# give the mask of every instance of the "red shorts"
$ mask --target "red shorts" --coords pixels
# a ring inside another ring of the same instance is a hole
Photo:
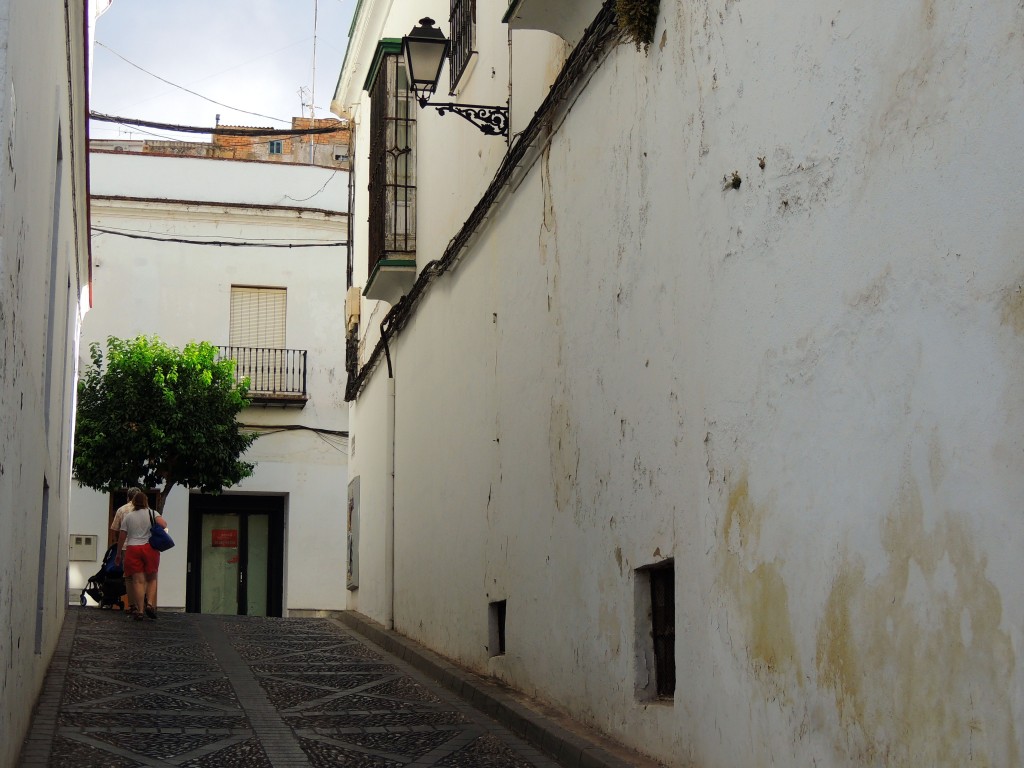
[[[136,574],[155,575],[158,571],[160,559],[160,552],[152,548],[149,543],[141,545],[133,545],[126,548],[123,567],[125,576],[130,577]]]

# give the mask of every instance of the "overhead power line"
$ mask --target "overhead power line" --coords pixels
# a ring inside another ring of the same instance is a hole
[[[144,134],[171,143],[188,144],[192,143],[206,146],[208,142],[191,142],[186,139],[182,139],[156,133],[142,129],[134,126],[134,130],[128,130],[129,139],[124,139],[119,137],[111,139],[96,139],[102,141],[109,141],[115,143],[119,141],[132,141],[131,135],[135,133]],[[257,138],[251,141],[234,141],[230,144],[232,149],[240,149],[244,147],[249,147],[268,143],[266,138]],[[104,150],[100,147],[95,151],[111,151],[109,150]]]
[[[284,119],[250,111],[239,108],[217,101],[164,78],[144,68],[128,59],[113,49],[101,42],[97,41],[97,45],[107,50],[131,66],[158,80],[216,105],[238,112],[268,119],[287,124],[289,121]]]
[[[333,179],[337,175],[338,171],[336,169],[328,178],[318,190],[311,195],[303,198],[295,198],[285,193],[284,198],[291,200],[294,202],[305,202],[320,194]]]
[[[311,431],[330,436],[345,438],[349,437],[349,430],[333,430],[297,424],[254,424],[240,423],[239,427],[257,430],[271,430],[275,432],[280,432],[302,430]]]
[[[256,242],[260,243],[267,242],[308,242],[323,245],[326,241],[321,238],[250,238],[226,235],[215,236],[195,235],[194,238],[209,238],[200,242],[209,242],[210,238],[245,241],[251,243]],[[121,233],[134,233],[148,235],[156,234],[151,230],[132,229],[120,227],[103,227],[104,233],[118,234]]]
[[[347,241],[327,241],[315,243],[275,243],[251,241],[223,241],[201,240],[183,238],[161,237],[138,234],[134,234],[96,227],[92,227],[91,232],[142,240],[180,244],[217,246],[228,247],[291,248],[338,247],[347,245]]]
[[[314,433],[317,437],[333,449],[348,456],[348,452],[344,448],[349,438],[349,431],[331,430],[294,424],[284,425],[269,425],[247,424],[242,423],[239,427],[253,431],[260,435],[265,436],[299,430],[307,430]]]
[[[172,124],[111,115],[95,112],[90,112],[90,118],[98,121],[146,127],[185,133],[208,134],[226,136],[278,136],[317,135],[337,132],[345,126],[346,122],[342,121],[334,125],[301,129],[284,129],[237,127],[203,127]]]

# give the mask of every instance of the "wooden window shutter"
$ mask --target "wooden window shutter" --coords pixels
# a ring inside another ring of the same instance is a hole
[[[286,289],[232,286],[231,293],[229,344],[235,347],[285,348],[286,344]]]

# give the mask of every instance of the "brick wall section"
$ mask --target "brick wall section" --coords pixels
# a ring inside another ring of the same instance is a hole
[[[264,161],[291,164],[312,164],[329,167],[349,168],[350,129],[341,121],[333,118],[317,119],[294,117],[292,121],[292,128],[299,130],[337,125],[339,130],[328,133],[305,136],[260,137],[258,133],[253,136],[234,136],[214,135],[211,142],[144,141],[142,153],[225,159]],[[282,151],[278,154],[270,154],[270,143],[273,139],[282,142]],[[232,126],[222,125],[224,127],[275,130],[269,127]],[[312,158],[309,151],[311,140],[314,148]]]
[[[320,119],[293,117],[292,128],[299,130],[337,125],[340,129],[330,133],[307,136],[283,137],[276,139],[268,138],[213,135],[214,157],[287,163],[302,163],[333,167],[348,167],[349,128],[342,128],[343,122],[332,118]],[[282,141],[282,151],[278,154],[270,154],[270,140]],[[313,157],[310,156],[310,144],[312,140],[314,147]]]

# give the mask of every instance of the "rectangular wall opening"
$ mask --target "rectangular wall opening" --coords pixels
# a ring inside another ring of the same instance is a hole
[[[488,648],[490,657],[504,655],[506,651],[506,622],[507,600],[490,602],[488,610],[489,618],[489,637]]]
[[[48,284],[49,300],[47,312],[47,331],[45,351],[44,388],[44,424],[48,442],[50,425],[52,384],[55,365],[53,358],[54,347],[55,324],[57,317],[57,293],[60,246],[60,218],[62,198],[62,186],[63,176],[61,128],[58,124],[56,154],[54,173],[50,253],[50,262],[47,280]]]
[[[635,635],[636,673],[635,693],[639,701],[671,701],[674,696],[676,681],[675,646],[675,584],[674,561],[670,559],[635,570],[634,598],[636,610]]]
[[[43,480],[41,507],[37,578],[36,597],[36,617],[34,643],[34,653],[38,655],[42,653],[46,605],[46,584],[48,523],[50,488],[45,476]]]

